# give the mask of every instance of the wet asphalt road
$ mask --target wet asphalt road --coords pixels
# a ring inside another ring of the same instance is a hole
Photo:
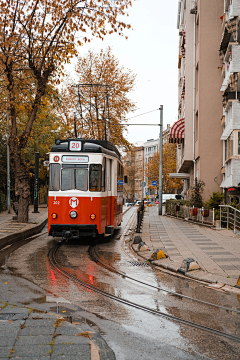
[[[11,247],[5,251],[0,252],[1,276],[1,297],[12,303],[19,303],[43,309],[49,309],[67,314],[72,314],[73,320],[85,322],[100,332],[115,353],[117,360],[154,359],[240,359],[240,345],[235,342],[203,331],[197,330],[121,304],[88,290],[64,277],[50,267],[47,257],[48,252],[55,240],[45,234],[38,238],[23,245],[14,251]],[[68,272],[85,281],[110,293],[148,307],[226,332],[240,336],[240,315],[220,309],[204,305],[159,291],[155,290],[122,277],[104,268],[92,261],[88,252],[89,244],[83,241],[80,243],[72,242],[62,246],[57,253],[57,260]],[[197,298],[206,301],[240,310],[240,298],[236,295],[209,289],[195,282],[169,275],[148,266],[139,266],[139,260],[129,250],[127,242],[119,241],[120,234],[135,209],[131,208],[125,215],[121,230],[116,231],[114,236],[103,241],[97,245],[97,253],[103,262],[135,278],[156,286]]]

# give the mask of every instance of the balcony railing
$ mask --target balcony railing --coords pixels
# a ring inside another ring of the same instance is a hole
[[[221,91],[225,91],[229,83],[230,77],[231,74],[240,72],[240,44],[231,42],[228,46],[223,62],[223,66],[225,70],[223,73],[224,75],[222,86],[220,90]]]
[[[230,229],[234,231],[234,233],[239,233],[240,229],[240,211],[233,207],[229,205],[220,205],[220,228],[225,228]]]

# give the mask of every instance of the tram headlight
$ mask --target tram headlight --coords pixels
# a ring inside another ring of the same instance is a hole
[[[96,217],[96,215],[92,213],[90,216],[90,217],[93,221]]]
[[[51,215],[53,219],[56,219],[57,218],[57,214],[56,213],[52,213]]]
[[[71,211],[70,213],[70,217],[73,219],[75,219],[77,216],[77,212],[75,211]]]

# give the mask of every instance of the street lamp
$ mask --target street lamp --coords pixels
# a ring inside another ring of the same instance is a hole
[[[163,105],[160,105],[160,109],[159,107],[160,113],[160,126],[159,143],[159,209],[158,214],[161,215],[162,215],[162,147],[163,141],[162,137],[163,121]]]

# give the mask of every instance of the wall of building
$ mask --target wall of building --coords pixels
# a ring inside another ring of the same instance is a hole
[[[198,4],[197,26],[198,40],[196,48],[196,65],[198,69],[195,74],[198,78],[196,82],[197,86],[196,93],[196,125],[195,148],[196,168],[198,179],[205,181],[204,196],[206,200],[215,191],[220,191],[220,186],[222,179],[221,173],[222,161],[222,145],[220,139],[222,130],[220,121],[222,113],[222,97],[220,92],[221,84],[221,72],[219,69],[221,62],[219,58],[219,43],[221,32],[221,24],[220,17],[223,11],[223,0],[214,1],[200,0]]]

